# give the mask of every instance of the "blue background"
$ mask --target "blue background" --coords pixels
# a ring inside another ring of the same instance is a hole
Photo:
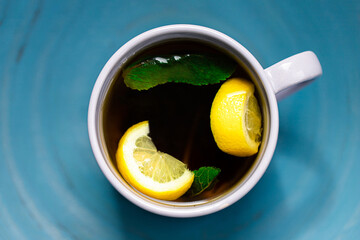
[[[274,1],[169,1],[152,0],[102,1],[68,0],[64,1],[24,1],[0,0],[0,239],[297,239],[360,239],[360,233],[360,2],[332,0]],[[154,27],[175,23],[191,23],[215,28],[236,39],[251,51],[263,66],[267,67],[286,57],[305,50],[313,50],[318,56],[323,68],[324,75],[311,85],[279,103],[280,119],[279,142],[273,159],[265,175],[251,192],[238,202],[225,210],[208,216],[190,219],[176,219],[159,216],[145,211],[132,204],[115,191],[102,174],[91,151],[87,131],[87,111],[90,95],[97,76],[106,62],[117,49],[134,36]]]

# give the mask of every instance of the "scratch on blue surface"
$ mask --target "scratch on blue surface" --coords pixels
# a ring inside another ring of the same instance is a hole
[[[32,196],[28,194],[25,187],[23,182],[17,170],[13,156],[12,150],[10,146],[4,144],[3,147],[5,157],[14,185],[23,204],[27,209],[34,220],[38,222],[41,227],[48,235],[54,239],[64,239],[63,235],[59,232],[55,225],[51,224],[46,217],[44,217],[39,209],[32,200]],[[3,106],[2,119],[2,127],[1,125],[2,132],[1,137],[3,143],[11,142],[11,138],[9,134],[8,127],[8,118],[7,114],[6,107]],[[7,103],[7,94],[3,92],[4,99],[6,99],[3,103]],[[6,88],[3,89],[7,90]]]
[[[9,4],[10,6],[10,1],[11,0],[7,1],[6,2],[3,6],[2,11],[0,13],[1,14],[0,17],[0,28],[3,23],[5,18],[6,18],[8,12]]]
[[[354,210],[353,215],[349,218],[348,222],[344,225],[344,229],[343,230],[347,231],[353,228],[358,227],[360,226],[359,222],[360,216],[360,202]]]
[[[1,131],[2,149],[4,153],[5,159],[13,181],[15,189],[17,190],[18,196],[32,218],[41,226],[42,230],[48,234],[48,236],[54,239],[64,239],[63,235],[58,231],[55,225],[51,224],[41,212],[34,202],[31,195],[27,191],[21,176],[19,174],[14,157],[12,146],[10,145],[11,141],[10,129],[9,124],[9,96],[11,93],[11,79],[10,70],[13,70],[15,68],[5,67],[2,81],[1,116]],[[9,59],[6,63],[7,66],[16,61],[15,55],[11,55],[14,57]]]
[[[17,64],[21,59],[23,55],[28,42],[32,32],[33,28],[35,25],[41,12],[41,11],[43,4],[43,0],[39,1],[36,8],[33,12],[33,14],[30,23],[26,28],[27,29],[25,34],[23,37],[22,42],[19,48],[17,53],[16,60]]]
[[[7,208],[5,204],[3,202],[0,194],[0,218],[3,220],[4,224],[9,231],[8,233],[4,231],[0,234],[6,234],[3,236],[7,236],[3,239],[17,239],[21,240],[22,239],[26,239],[21,228],[18,227],[18,226],[12,218],[11,214],[9,213]]]

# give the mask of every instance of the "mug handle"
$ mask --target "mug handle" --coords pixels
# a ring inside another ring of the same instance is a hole
[[[311,51],[306,51],[301,53],[294,55],[279,62],[265,69],[265,73],[270,81],[277,99],[280,100],[286,97],[302,88],[310,83],[318,77],[322,75],[322,69],[319,61],[316,55]]]

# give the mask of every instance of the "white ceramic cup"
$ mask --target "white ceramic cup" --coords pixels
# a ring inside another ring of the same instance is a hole
[[[91,146],[99,166],[112,185],[126,198],[138,206],[151,212],[165,216],[180,217],[192,217],[204,215],[216,212],[234,203],[240,199],[252,189],[265,172],[272,158],[277,143],[279,123],[277,100],[287,96],[310,82],[322,74],[322,68],[315,54],[309,51],[300,53],[275,64],[264,70],[254,56],[238,42],[224,34],[215,30],[200,26],[179,24],[177,25],[170,25],[153,29],[139,35],[132,39],[120,48],[108,61],[98,77],[92,92],[88,114],[88,129]],[[178,40],[182,39],[200,41],[217,47],[231,56],[246,69],[256,86],[256,90],[259,94],[259,101],[262,106],[263,121],[263,136],[261,146],[255,162],[244,178],[228,191],[221,195],[212,199],[189,202],[183,202],[163,201],[148,197],[131,187],[121,176],[111,163],[105,144],[101,125],[102,119],[102,108],[106,94],[119,69],[133,56],[143,49],[165,41]]]

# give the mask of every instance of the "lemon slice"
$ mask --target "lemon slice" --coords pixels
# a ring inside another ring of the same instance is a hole
[[[254,93],[255,89],[253,83],[244,79],[236,78],[232,78],[222,84],[213,101],[211,109],[210,118],[211,129],[213,134],[214,139],[220,149],[224,152],[235,156],[244,157],[256,154],[261,141],[262,127],[262,118],[260,108]]]
[[[195,175],[189,170],[187,168],[185,164],[168,154],[158,151],[148,134],[149,134],[149,124],[147,120],[134,125],[127,130],[120,140],[116,154],[117,164],[120,172],[127,182],[141,192],[151,197],[164,200],[175,200],[185,193],[191,186]]]

